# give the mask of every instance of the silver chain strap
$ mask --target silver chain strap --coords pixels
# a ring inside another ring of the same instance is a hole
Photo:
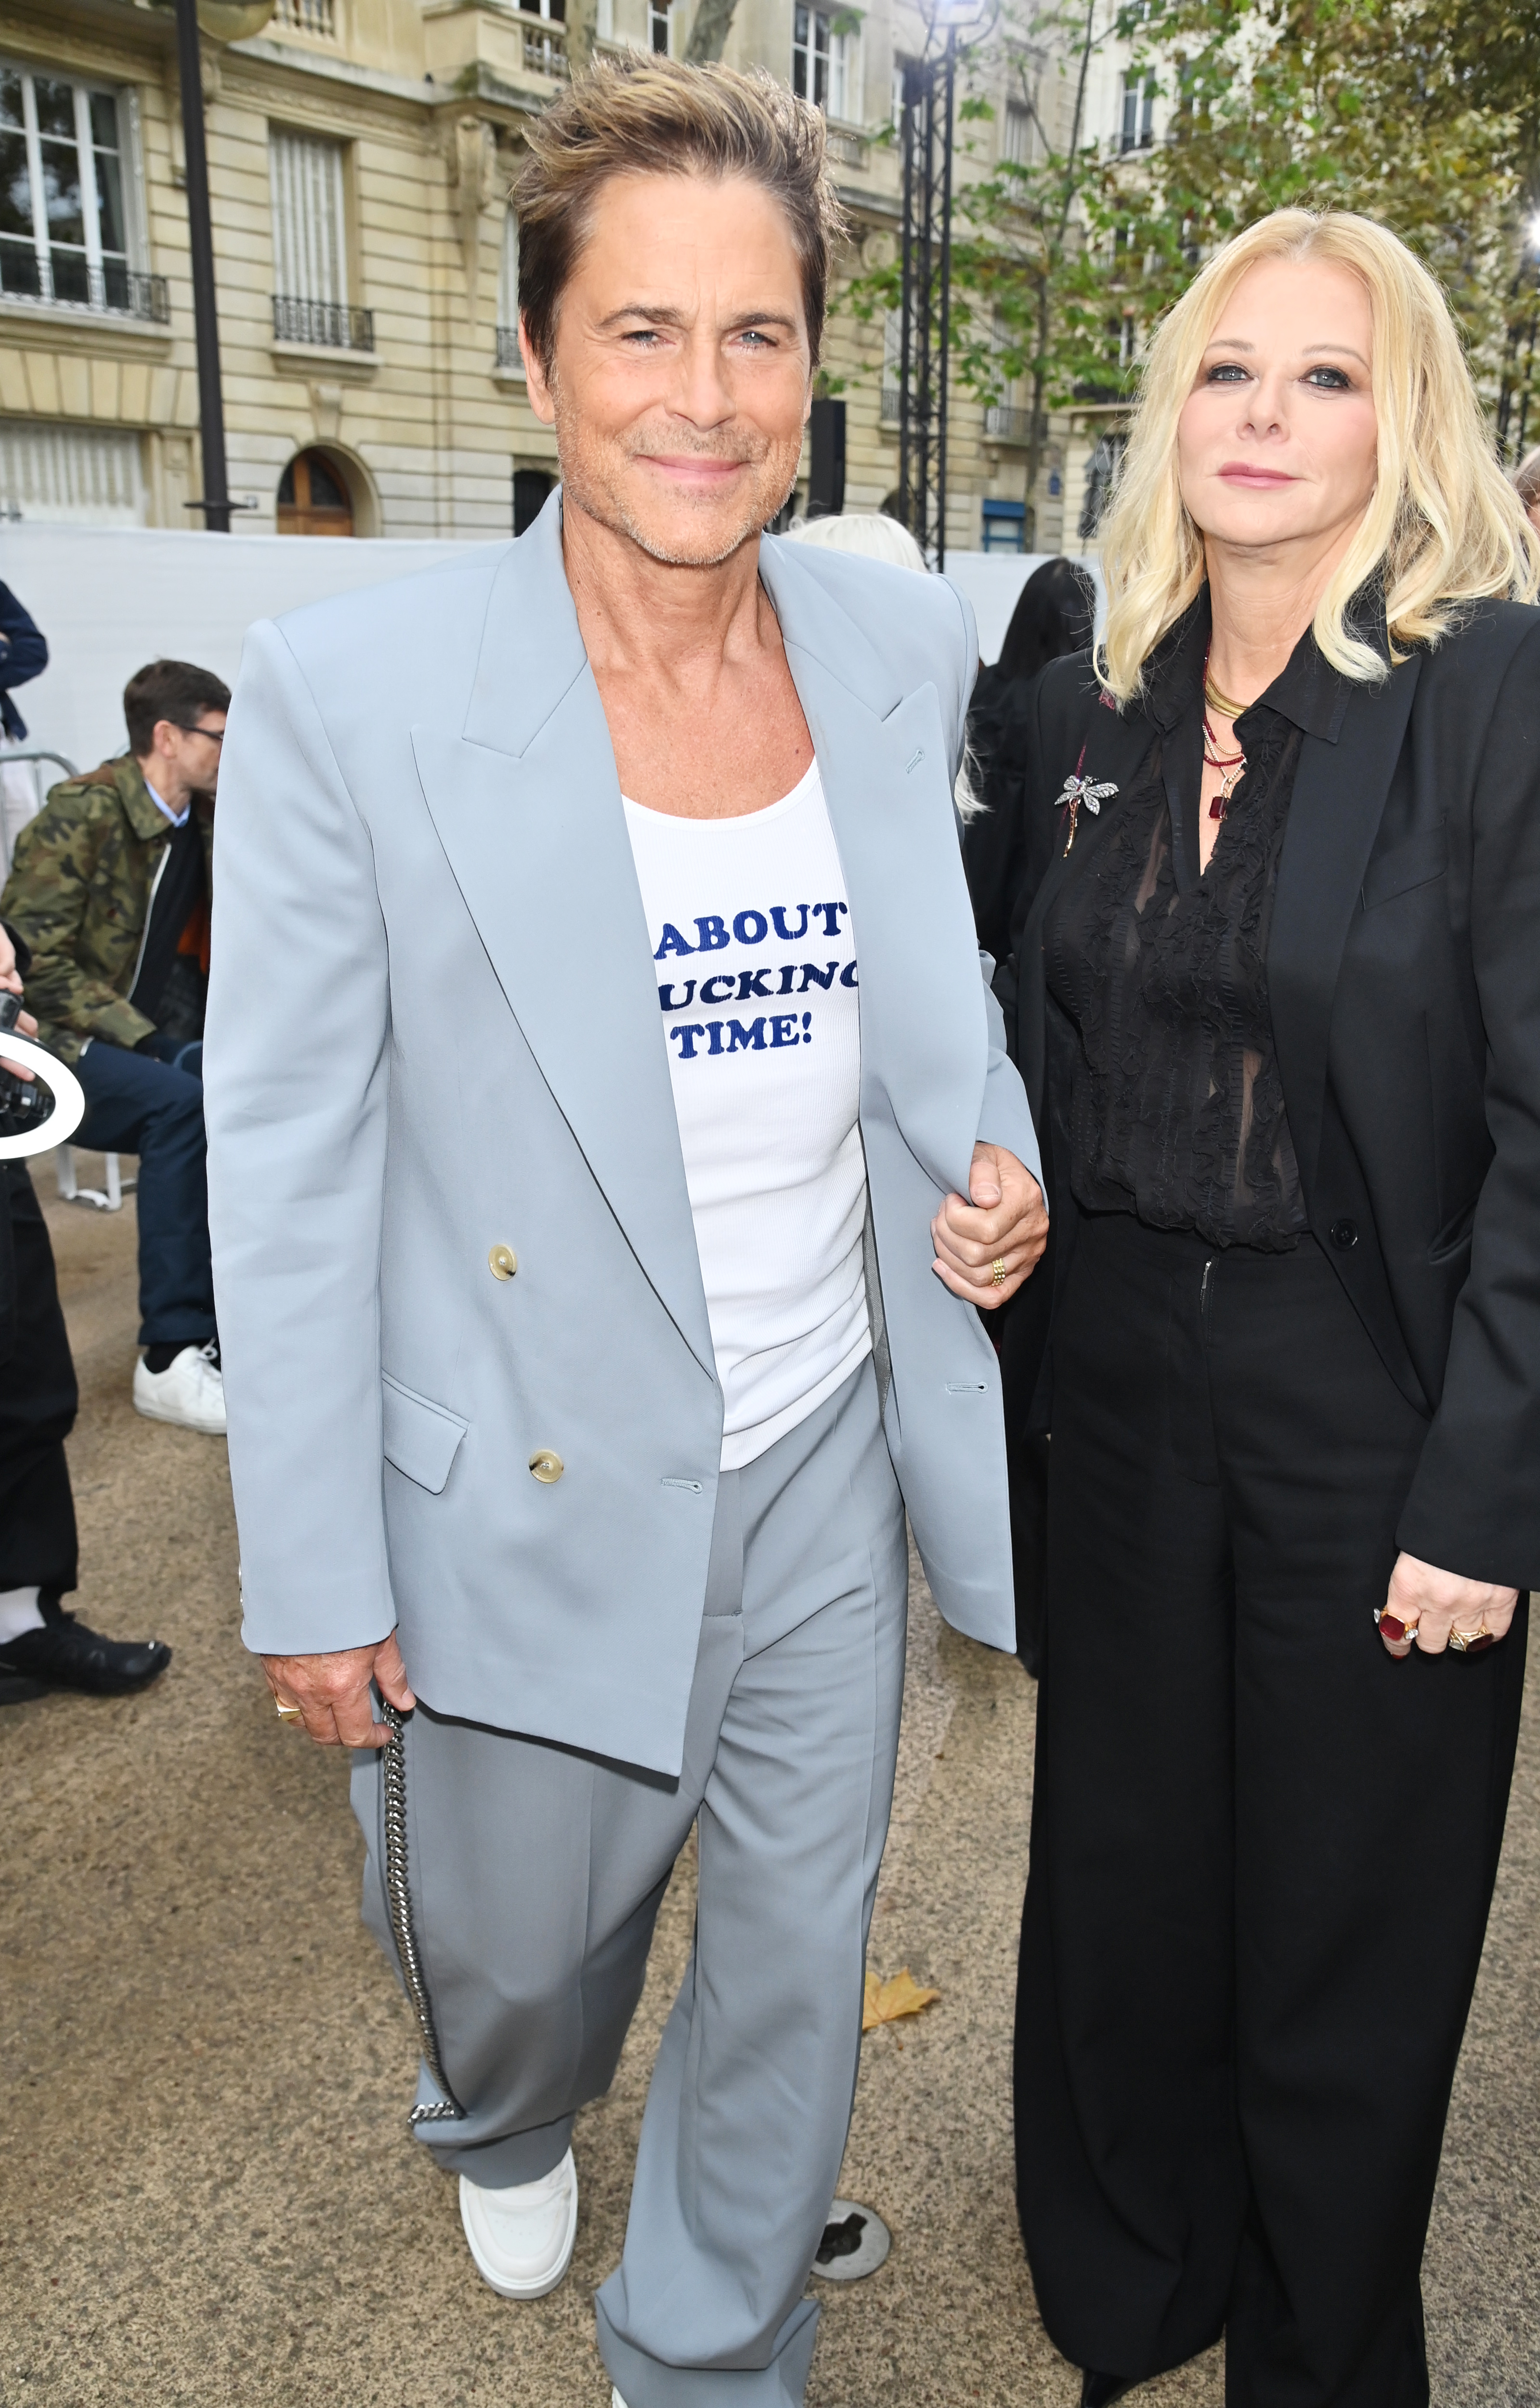
[[[444,2072],[431,2005],[415,1936],[409,1885],[404,1717],[391,1702],[382,1698],[380,1711],[392,1734],[382,1749],[383,1810],[386,1899],[404,1983],[417,2025],[422,2056],[442,2095],[441,2101],[413,2105],[410,2123],[462,2119],[465,2113],[455,2098]]]

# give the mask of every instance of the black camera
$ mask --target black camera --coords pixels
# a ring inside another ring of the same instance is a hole
[[[53,1097],[40,1081],[25,1082],[0,1068],[0,1138],[28,1135],[43,1125],[53,1111]],[[0,993],[0,1038],[15,1028],[21,1008],[21,998],[11,992]]]

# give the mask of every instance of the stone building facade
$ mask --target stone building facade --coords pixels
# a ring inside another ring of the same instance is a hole
[[[692,0],[281,0],[254,36],[204,42],[203,65],[231,491],[249,531],[438,537],[503,534],[532,513],[555,470],[553,439],[529,409],[512,334],[518,236],[506,199],[525,126],[596,45],[685,51]],[[195,361],[173,11],[164,0],[9,0],[0,35],[0,516],[184,527],[201,524]],[[899,226],[898,162],[891,141],[896,64],[923,48],[924,22],[911,0],[819,10],[797,0],[739,0],[725,54],[734,64],[762,64],[824,104],[853,237],[842,278],[886,255]],[[1087,467],[1099,430],[1093,411],[1064,419],[1024,521],[1025,416],[1009,399],[988,412],[953,391],[948,546],[958,551],[996,543],[1074,549]],[[897,487],[896,391],[883,366],[885,329],[834,309],[824,361],[847,397],[847,509],[877,509]],[[1099,54],[1091,108],[1111,122],[1121,103],[1113,63]],[[1003,96],[977,159],[1016,136]]]

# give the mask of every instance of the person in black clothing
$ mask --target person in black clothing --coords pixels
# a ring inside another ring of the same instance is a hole
[[[27,725],[11,698],[11,689],[38,676],[48,665],[47,642],[32,618],[8,587],[0,581],[0,729],[10,742],[20,744],[27,738]]]
[[[78,1539],[64,1440],[74,1423],[78,1397],[48,1232],[23,1160],[0,1160],[0,1705],[22,1702],[59,1687],[114,1695],[144,1687],[170,1663],[170,1650],[159,1641],[115,1641],[91,1630],[62,1607],[62,1597],[78,1585]],[[28,955],[12,930],[0,923],[0,990],[20,995]],[[21,1065],[7,1066],[0,1036],[0,1070],[31,1079]],[[21,1033],[33,1034],[36,1024],[23,1014]]]
[[[1087,571],[1064,557],[1042,563],[1021,588],[998,662],[980,670],[969,712],[969,750],[979,809],[965,824],[961,840],[979,944],[999,962],[1009,953],[1011,918],[1027,866],[1026,770],[1028,736],[1037,681],[1049,662],[1088,652],[1094,625],[1096,591]],[[1039,1672],[1043,1537],[1047,1490],[1047,1450],[1043,1437],[1030,1428],[1031,1391],[1040,1342],[1038,1325],[1045,1283],[1037,1279],[1024,1285],[992,1331],[1001,1357],[1016,1598],[1017,1651],[1030,1675]]]
[[[1034,1422],[1049,1461],[1038,1754],[1015,2041],[1018,2183],[1022,2231],[1046,2326],[1099,2408],[1225,2336],[1232,2408],[1427,2408],[1419,2268],[1453,2073],[1480,1956],[1518,1734],[1529,1589],[1540,1568],[1540,545],[1494,461],[1439,290],[1394,237],[1364,219],[1287,211],[1262,222],[1212,259],[1157,334],[1104,555],[1110,606],[1103,657],[1058,663],[1038,683],[1026,748],[1030,856],[1003,996],[1045,1153],[1053,1236],[1035,1279]]]
[[[1017,601],[998,661],[980,669],[969,710],[969,744],[976,791],[983,809],[968,821],[962,836],[963,858],[980,945],[999,961],[1007,955],[1012,913],[1025,867],[1024,736],[1034,681],[1050,661],[1087,652],[1091,645],[1095,617],[1095,588],[1087,571],[1065,557],[1045,561],[1026,581]]]

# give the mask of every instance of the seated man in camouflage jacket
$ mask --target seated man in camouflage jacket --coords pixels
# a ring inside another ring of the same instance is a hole
[[[229,694],[217,676],[189,664],[161,660],[137,672],[123,693],[129,752],[52,788],[41,812],[21,831],[0,910],[31,948],[27,997],[45,1044],[76,1067],[89,1107],[77,1139],[82,1146],[138,1154],[140,1344],[147,1350],[135,1369],[134,1404],[149,1417],[214,1433],[225,1430],[207,1233],[201,1040],[207,974],[212,806]]]

